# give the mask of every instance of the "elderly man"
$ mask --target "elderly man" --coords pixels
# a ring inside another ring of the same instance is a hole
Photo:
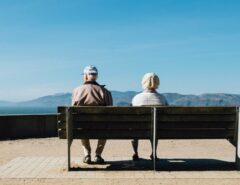
[[[92,66],[86,66],[84,70],[84,84],[74,89],[72,97],[72,105],[75,106],[108,106],[112,105],[112,98],[111,94],[103,85],[99,85],[96,81],[98,76],[98,71],[96,67]],[[104,159],[101,156],[103,150],[106,143],[106,140],[100,139],[99,138],[96,150],[96,154],[94,162],[99,164],[104,163]],[[83,162],[88,164],[91,163],[91,148],[90,143],[88,139],[83,139],[81,140],[84,152],[85,158],[84,156]]]

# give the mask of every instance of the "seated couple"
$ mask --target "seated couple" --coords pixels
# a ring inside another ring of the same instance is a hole
[[[98,71],[96,67],[92,66],[85,67],[83,75],[84,79],[84,84],[74,89],[72,97],[72,106],[112,106],[113,102],[111,94],[103,85],[99,85],[96,81],[98,76]],[[168,104],[165,98],[156,91],[160,83],[159,79],[157,75],[153,73],[148,73],[143,76],[142,82],[142,86],[144,90],[140,93],[135,96],[132,101],[132,106],[136,106],[153,105],[167,106]],[[107,140],[99,139],[95,153],[95,157],[94,162],[98,164],[104,163],[104,159],[101,156],[103,150]],[[81,140],[84,152],[84,156],[83,163],[91,163],[91,148],[90,143],[88,139],[83,139]],[[138,140],[134,139],[132,142],[134,152],[133,156],[133,160],[139,160],[138,153]],[[150,157],[152,159],[152,153]],[[152,145],[152,140],[151,143]]]

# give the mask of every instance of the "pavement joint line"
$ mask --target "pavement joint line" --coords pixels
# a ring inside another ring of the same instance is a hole
[[[22,162],[24,158],[23,157],[19,157],[19,158],[20,159],[16,158],[15,163],[10,163],[12,164],[8,166],[9,165],[5,165],[8,167],[5,168],[7,168],[2,174],[2,176],[5,176],[11,174],[13,171],[13,173],[16,172],[14,173],[18,172],[18,168],[21,167],[21,162]],[[16,168],[13,168],[14,167]]]
[[[23,176],[26,170],[26,169],[33,160],[33,158],[31,157],[29,157],[29,161],[27,158],[23,158],[22,163],[21,162],[19,166],[18,164],[18,171],[17,169],[15,173],[13,172],[14,173],[10,175],[13,176],[21,176],[19,177]]]
[[[15,163],[19,161],[23,158],[21,157],[17,157],[19,158],[16,158],[12,160],[8,163],[4,165],[3,165],[1,170],[5,170],[4,171],[2,174],[2,176],[3,176],[8,173],[8,172],[12,170],[12,168],[13,164],[17,164]],[[1,174],[0,176],[1,178]]]

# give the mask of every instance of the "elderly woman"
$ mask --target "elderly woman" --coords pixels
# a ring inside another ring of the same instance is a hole
[[[132,105],[135,106],[146,106],[150,105],[167,106],[168,104],[168,103],[164,96],[163,96],[156,91],[156,90],[159,86],[160,82],[159,77],[154,73],[148,73],[146,74],[145,74],[142,80],[142,86],[144,90],[140,93],[135,96],[132,101]],[[133,156],[132,157],[134,161],[135,161],[139,159],[138,152],[138,141],[139,140],[136,139],[132,140],[132,144],[134,152]],[[151,159],[153,158],[152,153],[150,157]],[[151,141],[151,146],[152,144],[152,139]]]

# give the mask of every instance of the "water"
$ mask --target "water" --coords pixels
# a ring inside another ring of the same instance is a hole
[[[0,107],[0,115],[13,114],[42,114],[57,113],[57,107]]]

